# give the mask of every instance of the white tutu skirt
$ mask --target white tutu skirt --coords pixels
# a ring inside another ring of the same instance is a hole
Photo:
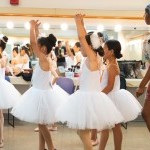
[[[53,90],[57,92],[57,94],[58,92],[60,96],[61,95],[63,97],[67,97],[68,99],[69,94],[60,87],[60,86],[56,84],[53,86]]]
[[[129,92],[127,90],[121,89],[122,90],[117,90],[119,91],[109,93],[108,95],[114,103],[124,118],[124,122],[132,121],[133,120],[137,118],[141,113],[142,107],[136,98]]]
[[[12,108],[18,101],[21,95],[15,87],[10,83],[4,79],[0,79],[0,109],[5,109]]]
[[[56,122],[56,112],[59,106],[67,100],[68,96],[68,94],[63,93],[63,91],[61,88],[61,94],[59,93],[60,89],[58,90],[56,90],[60,87],[55,87],[55,89],[51,89],[43,90],[32,87],[30,89],[23,94],[20,100],[17,104],[12,110],[12,113],[13,115],[21,120],[32,123],[41,124],[52,124]]]
[[[82,91],[79,90],[70,96],[69,97],[66,103],[60,106],[56,115],[57,119],[57,121],[66,122],[68,127],[75,129],[96,129],[100,130],[107,129],[114,127],[114,125],[119,123],[123,121],[123,118],[119,111],[116,108],[112,101],[103,93],[98,92]]]

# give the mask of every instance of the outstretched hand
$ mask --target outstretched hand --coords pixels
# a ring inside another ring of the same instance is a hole
[[[38,28],[39,28],[39,27],[41,23],[40,24],[39,20],[31,20],[30,23],[31,27]]]
[[[32,27],[35,31],[36,35],[37,38],[39,34],[39,27],[41,23],[40,24],[39,20],[32,20],[30,21],[31,29]]]
[[[69,41],[65,41],[65,45],[68,46],[69,45]]]
[[[36,22],[36,26],[34,26],[38,29],[41,23],[40,21],[39,23],[39,20],[34,21]]]
[[[74,18],[75,18],[76,21],[81,21],[82,22],[84,17],[86,16],[83,14],[76,14]]]
[[[144,88],[138,88],[136,91],[136,97],[137,97],[141,96],[144,92]]]
[[[36,21],[35,20],[31,20],[30,22],[31,28],[36,26]]]

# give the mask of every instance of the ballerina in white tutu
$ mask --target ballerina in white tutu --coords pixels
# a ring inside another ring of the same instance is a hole
[[[91,129],[96,129],[101,130],[110,128],[114,127],[114,125],[120,122],[122,122],[123,119],[121,115],[118,111],[115,106],[112,102],[105,94],[100,92],[100,80],[99,75],[100,77],[99,68],[99,62],[97,58],[97,55],[101,54],[100,43],[100,41],[98,35],[94,33],[88,34],[86,33],[83,22],[83,16],[79,14],[75,16],[75,19],[79,38],[82,48],[82,53],[84,57],[87,57],[83,65],[82,71],[80,79],[80,89],[70,96],[67,102],[60,106],[60,107],[57,114],[58,121],[65,122],[67,122],[67,127],[79,130],[77,132],[81,139],[83,143],[84,147],[85,150],[92,150],[92,146],[90,138],[90,135]]]
[[[97,135],[97,130],[95,129],[94,128],[91,132],[91,137],[92,145],[95,146],[99,144],[98,138]],[[99,32],[98,31],[98,35],[101,45],[101,49],[102,47],[106,40],[107,41],[108,40],[108,36],[106,34]],[[100,59],[100,71],[102,69],[103,65],[103,57],[100,56],[99,61]]]
[[[53,62],[50,63],[52,63],[51,70],[51,74],[53,75],[52,79],[51,83],[52,81],[52,87],[56,94],[57,91],[58,95],[62,96],[61,97],[61,99],[64,99],[60,102],[65,102],[67,99],[69,95],[66,91],[63,90],[60,86],[56,84],[56,82],[59,78],[59,77],[55,70],[55,65],[54,67]],[[51,124],[50,128],[49,126],[48,129],[50,131],[57,131],[57,125],[55,124]],[[34,129],[35,132],[39,132],[39,128],[38,127]],[[49,54],[50,58],[51,58],[51,57]]]
[[[5,70],[7,61],[7,57],[4,55],[2,54],[4,54],[4,50],[6,46],[6,44],[8,40],[9,39],[5,36],[0,39],[0,148],[4,146],[4,142],[3,139],[4,141],[3,133],[4,119],[2,110],[4,109],[8,109],[13,107],[19,99],[20,98],[20,94],[15,88],[12,84],[5,80]]]
[[[101,80],[101,84],[102,92],[106,93],[110,97],[112,101],[116,106],[122,115],[124,119],[124,122],[127,122],[136,119],[141,112],[142,107],[140,104],[131,93],[123,89],[120,90],[120,70],[116,59],[118,59],[122,57],[121,50],[121,45],[119,41],[115,40],[109,40],[105,42],[104,47],[104,60],[105,58],[107,64],[106,68],[102,71]],[[117,125],[113,128],[114,140],[115,150],[121,150],[122,138],[122,133],[120,124],[115,124]],[[104,130],[106,131],[102,131],[101,136],[100,145],[99,150],[105,150],[105,149],[109,134],[109,130]]]
[[[57,90],[53,90],[51,83],[51,73],[52,67],[51,69],[52,62],[51,58],[47,55],[49,54],[56,43],[56,37],[52,34],[51,34],[47,37],[41,37],[37,39],[39,31],[38,30],[40,23],[37,21],[32,20],[30,23],[31,24],[30,33],[30,40],[34,53],[39,59],[39,63],[37,64],[33,73],[32,82],[32,87],[23,94],[20,100],[17,104],[13,109],[12,111],[13,115],[22,120],[25,121],[38,124],[39,130],[39,150],[44,150],[45,148],[45,141],[49,150],[53,150],[55,149],[52,141],[50,132],[48,130],[47,125],[52,124],[56,122],[55,112],[56,114],[57,109],[64,99],[63,98]]]

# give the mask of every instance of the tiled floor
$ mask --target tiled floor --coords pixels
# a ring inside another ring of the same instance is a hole
[[[5,141],[5,145],[4,148],[0,149],[1,150],[38,150],[38,134],[33,131],[36,126],[37,125],[30,124],[23,122],[17,121],[14,129],[6,124],[4,130]],[[134,123],[129,123],[128,125],[128,129],[126,130],[122,128],[124,137],[122,150],[150,150],[150,134],[147,129],[144,123],[138,122]],[[56,146],[58,150],[83,150],[80,140],[76,134],[76,132],[65,127],[60,126],[58,131],[52,133],[53,138],[55,145]],[[110,133],[110,136],[106,150],[113,150],[113,142],[112,133]],[[98,147],[95,147],[94,150],[98,150]]]

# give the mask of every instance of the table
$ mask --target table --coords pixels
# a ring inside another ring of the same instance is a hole
[[[127,88],[128,87],[139,87],[140,82],[141,84],[142,79],[126,79]]]
[[[10,80],[10,82],[14,85],[30,85],[32,83],[28,81],[26,81],[20,76],[20,77],[13,76],[9,76]]]
[[[29,85],[32,83],[28,81],[26,81],[20,76],[21,77],[9,76],[10,80],[10,82],[14,85]],[[75,86],[79,86],[79,77],[75,77],[71,80],[73,80]]]
[[[21,77],[9,76],[10,80],[10,82],[14,85],[30,85],[31,83],[32,82],[26,81]],[[138,87],[140,83],[142,80],[143,79],[126,79],[127,88],[128,87]],[[79,77],[75,77],[71,79],[73,80],[75,86],[79,86]]]

